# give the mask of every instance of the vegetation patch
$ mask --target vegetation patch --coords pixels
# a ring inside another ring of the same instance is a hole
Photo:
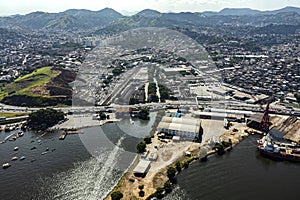
[[[37,69],[31,73],[18,78],[14,81],[10,83],[4,84],[0,88],[0,101],[5,104],[21,106],[54,106],[58,104],[64,104],[66,105],[71,104],[72,90],[68,83],[74,81],[76,76],[75,72],[70,71],[57,68],[49,67],[44,67]]]
[[[52,78],[57,76],[60,72],[58,71],[52,70],[52,67],[44,67],[38,69],[31,73],[20,77],[11,83],[2,86],[1,91],[1,95],[2,99],[8,95],[8,96],[17,95],[38,96],[45,96],[46,92],[46,88],[44,87],[51,79]]]
[[[35,112],[30,113],[29,115],[29,119],[27,124],[28,126],[29,127],[34,130],[45,130],[57,124],[59,121],[64,120],[65,116],[63,112],[48,108],[49,109],[41,109]]]

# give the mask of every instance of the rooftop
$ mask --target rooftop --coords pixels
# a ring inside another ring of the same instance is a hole
[[[159,124],[157,128],[160,129],[166,129],[173,130],[181,132],[186,132],[199,133],[199,132],[201,125],[201,120],[193,118],[175,118],[164,116]]]
[[[133,173],[138,174],[143,174],[147,173],[150,167],[151,161],[141,159],[136,167],[134,168]]]

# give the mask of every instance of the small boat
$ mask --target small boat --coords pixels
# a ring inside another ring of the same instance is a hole
[[[14,158],[13,156],[11,160],[14,161],[18,159],[17,155],[16,157],[15,155]]]
[[[22,137],[24,134],[22,131],[20,133],[19,131],[17,135],[20,137]]]
[[[27,157],[23,156],[19,159],[22,160],[27,159],[25,158]]]
[[[6,126],[5,128],[5,132],[9,132],[13,130],[14,129],[10,126]]]
[[[26,125],[22,125],[21,127],[22,128],[20,129],[25,131],[27,128],[27,126]]]
[[[45,151],[49,151],[49,150],[48,146]]]
[[[48,153],[47,151],[43,152],[42,151],[41,155],[44,155]]]
[[[2,166],[3,170],[4,169],[8,168],[12,165],[8,163],[4,163]]]
[[[35,146],[30,149],[33,150],[37,148]]]
[[[37,159],[33,159],[29,162],[35,162],[36,160]]]
[[[9,141],[14,141],[18,138],[15,136],[14,136],[10,138]]]
[[[14,151],[18,151],[19,149],[19,147],[14,147]]]

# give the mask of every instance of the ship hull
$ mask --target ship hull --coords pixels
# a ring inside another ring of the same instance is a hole
[[[285,160],[293,162],[300,162],[300,156],[291,155],[282,153],[278,152],[280,153],[278,153],[267,151],[260,147],[258,147],[258,149],[260,152],[262,156],[269,158],[273,160]]]

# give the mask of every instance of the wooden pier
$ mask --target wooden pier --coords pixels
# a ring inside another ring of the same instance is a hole
[[[67,130],[65,131],[60,135],[59,140],[64,140],[65,139],[67,135],[82,134],[83,134],[83,132],[75,131],[69,131]]]

